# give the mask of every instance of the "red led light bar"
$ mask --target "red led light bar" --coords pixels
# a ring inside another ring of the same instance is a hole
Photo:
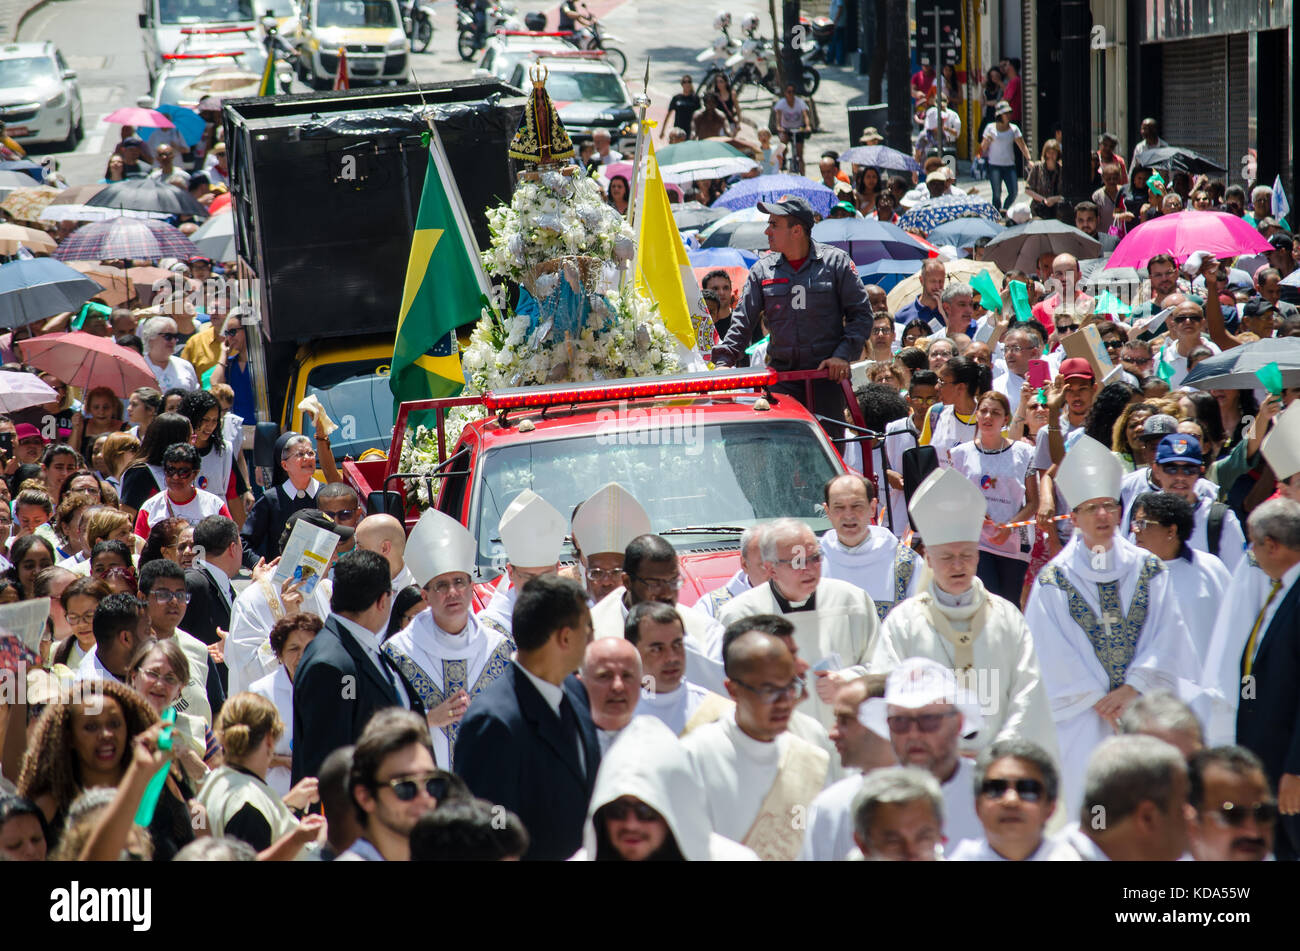
[[[495,31],[496,35],[507,36],[551,37],[569,37],[574,35],[574,31],[523,31],[499,29]]]
[[[603,57],[607,54],[604,50],[534,50],[533,53],[539,57],[554,58],[589,58],[593,59]]]
[[[180,30],[181,35],[211,35],[241,33],[249,33],[257,28],[254,26],[234,26],[232,27],[185,27]]]
[[[162,55],[162,59],[167,61],[176,60],[194,60],[218,58],[236,58],[244,55],[244,51],[232,51],[228,52],[196,53],[171,53]]]
[[[698,394],[729,390],[754,389],[772,385],[778,381],[777,372],[769,368],[756,370],[746,369],[646,379],[642,378],[621,382],[599,382],[590,384],[531,387],[489,392],[482,397],[483,405],[491,412],[516,409],[537,408],[586,402],[640,399],[675,395]]]

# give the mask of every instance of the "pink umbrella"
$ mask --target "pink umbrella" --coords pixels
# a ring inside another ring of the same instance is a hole
[[[1150,259],[1159,254],[1172,254],[1180,265],[1195,251],[1206,251],[1220,258],[1267,252],[1272,248],[1255,228],[1242,219],[1230,214],[1219,212],[1190,210],[1161,216],[1136,226],[1122,239],[1107,261],[1106,267],[1145,267]]]
[[[633,167],[631,162],[618,162],[603,166],[601,172],[607,181],[616,176],[623,176],[630,184],[633,176]],[[679,202],[684,198],[680,186],[665,182],[665,187],[670,195],[676,195]]]
[[[138,107],[124,107],[116,110],[102,120],[110,123],[155,129],[160,128],[174,128],[174,123],[165,115],[157,111]]]
[[[142,386],[156,386],[155,376],[139,353],[115,343],[112,339],[81,331],[52,333],[21,341],[22,357],[31,365],[50,373],[69,384],[87,390],[106,385],[115,393],[124,394]]]

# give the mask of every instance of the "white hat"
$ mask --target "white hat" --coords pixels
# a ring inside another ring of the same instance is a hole
[[[912,657],[905,660],[888,675],[884,698],[870,698],[859,707],[858,718],[861,724],[887,740],[892,737],[887,722],[889,706],[916,709],[938,703],[950,703],[956,706],[963,715],[962,736],[970,736],[984,726],[978,701],[969,691],[960,687],[952,670],[929,658]]]
[[[527,568],[552,566],[558,561],[566,534],[567,521],[557,510],[531,489],[526,489],[513,500],[500,519],[498,531],[510,563],[517,567]]]
[[[474,576],[478,546],[473,535],[453,517],[430,507],[424,511],[407,540],[404,556],[405,564],[411,572],[417,585],[422,587],[439,575],[452,572],[462,572]]]
[[[637,500],[617,482],[610,482],[596,491],[582,503],[573,519],[572,532],[576,543],[585,555],[614,552],[622,554],[634,538],[652,531],[649,517]]]
[[[1114,454],[1100,442],[1084,434],[1079,438],[1068,451],[1058,470],[1055,482],[1072,510],[1090,499],[1100,498],[1119,499],[1124,472],[1121,464]]]
[[[938,469],[930,473],[913,494],[908,508],[920,535],[928,546],[959,542],[979,542],[988,502],[969,479],[953,469]]]
[[[1262,441],[1261,450],[1278,481],[1283,481],[1300,471],[1300,412],[1293,409],[1286,409],[1276,417],[1275,425]]]

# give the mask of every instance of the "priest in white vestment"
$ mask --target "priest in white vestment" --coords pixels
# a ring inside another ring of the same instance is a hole
[[[601,760],[584,829],[582,848],[572,858],[579,861],[615,860],[634,861],[674,858],[690,861],[754,861],[759,857],[750,849],[714,832],[691,762],[681,742],[663,724],[650,717],[639,717],[622,731],[624,738]]]
[[[627,641],[613,638],[597,638],[587,645],[578,677],[587,693],[589,710],[596,730],[602,758],[638,713],[642,676],[641,658],[635,647]]]
[[[872,599],[857,585],[821,576],[822,551],[818,539],[805,522],[795,519],[779,519],[770,524],[762,535],[762,556],[773,576],[766,584],[741,594],[724,606],[718,619],[723,628],[744,617],[761,614],[781,615],[793,624],[800,656],[812,666],[816,679],[812,685],[806,712],[829,730],[835,721],[830,701],[839,685],[865,675],[880,623]]]
[[[850,473],[832,479],[827,485],[825,506],[832,528],[821,537],[822,576],[848,582],[861,588],[870,596],[881,622],[896,604],[919,592],[923,584],[924,566],[921,558],[886,528],[873,524],[878,508],[875,485],[859,475]]]
[[[508,637],[512,645],[512,615],[518,591],[532,578],[557,572],[559,559],[567,532],[568,522],[557,510],[531,489],[525,489],[510,504],[499,520],[498,531],[507,558],[505,575],[498,579],[493,596],[478,616],[478,622]]]
[[[714,621],[692,608],[676,603],[682,582],[677,554],[670,542],[658,535],[646,534],[631,540],[624,554],[622,584],[598,603],[591,611],[594,637],[624,637],[627,617],[631,607],[646,601],[656,601],[675,607],[683,623],[686,635],[686,679],[695,685],[719,694],[725,693],[721,657],[707,654]]]
[[[1073,533],[1062,551],[1043,568],[1033,584],[1025,615],[1034,640],[1056,723],[1061,753],[1062,798],[1067,815],[1077,815],[1084,794],[1084,777],[1091,753],[1102,740],[1115,734],[1119,714],[1141,693],[1163,688],[1177,692],[1181,680],[1196,683],[1201,669],[1177,601],[1169,572],[1160,560],[1118,535],[1122,467],[1114,455],[1098,441],[1084,435],[1072,445],[1059,469],[1056,484],[1072,511]]]
[[[803,816],[827,782],[828,753],[791,734],[787,728],[803,686],[792,654],[778,638],[754,630],[740,635],[727,646],[725,662],[728,675],[725,686],[735,705],[734,714],[693,730],[682,741],[698,779],[713,831],[753,850],[762,860],[795,860],[802,845],[805,824],[795,820]]]
[[[930,578],[923,592],[897,606],[884,621],[869,667],[873,673],[888,673],[908,658],[927,657],[952,670],[964,688],[978,698],[985,723],[977,738],[963,744],[965,751],[976,751],[999,739],[1022,738],[1038,744],[1054,758],[1059,758],[1056,730],[1030,630],[1017,606],[986,590],[977,573],[979,542],[988,505],[976,485],[953,469],[939,469],[931,473],[914,492],[909,513],[925,542]]]
[[[761,557],[761,534],[765,526],[761,523],[746,528],[739,538],[740,567],[725,584],[704,594],[693,606],[698,612],[716,619],[721,608],[734,597],[768,580],[770,575]]]
[[[719,709],[711,717],[706,709],[703,716],[716,720],[728,700],[689,681],[685,678],[686,664],[685,629],[677,609],[661,602],[647,601],[636,605],[630,610],[625,629],[626,641],[633,645],[639,654],[643,671],[642,690],[637,709],[638,716],[650,716],[658,719],[671,729],[676,736],[682,736],[705,703]]]
[[[424,512],[412,532],[407,547],[407,563],[429,606],[418,613],[408,626],[387,640],[381,648],[417,692],[427,712],[435,760],[438,768],[453,772],[453,753],[460,722],[473,700],[507,669],[513,653],[513,643],[503,634],[478,624],[470,609],[477,545],[474,538],[456,519],[431,507]]]
[[[611,482],[600,488],[580,504],[572,515],[572,540],[580,575],[575,579],[587,589],[591,607],[621,585],[625,549],[634,538],[651,532],[650,519],[642,506],[627,490],[617,483]]]

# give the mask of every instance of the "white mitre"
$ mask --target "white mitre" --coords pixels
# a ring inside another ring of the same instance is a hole
[[[927,546],[961,542],[979,542],[987,508],[984,497],[968,478],[953,469],[937,469],[930,473],[913,494],[909,507],[909,511],[919,533]]]
[[[1079,438],[1068,451],[1059,468],[1055,482],[1070,508],[1074,509],[1092,498],[1120,499],[1124,471],[1122,465],[1113,453],[1101,443],[1085,434]]]
[[[650,520],[644,509],[630,493],[616,482],[610,482],[596,491],[582,503],[573,518],[572,530],[574,541],[585,556],[607,553],[623,554],[628,544],[637,536],[652,533]]]
[[[531,489],[526,489],[513,500],[500,519],[498,530],[510,564],[522,568],[536,568],[554,566],[560,557],[567,529],[567,520],[551,505]]]
[[[412,574],[416,584],[422,588],[435,577],[452,572],[462,572],[474,577],[478,543],[465,527],[452,517],[431,507],[425,510],[408,538],[404,556],[405,564]]]

